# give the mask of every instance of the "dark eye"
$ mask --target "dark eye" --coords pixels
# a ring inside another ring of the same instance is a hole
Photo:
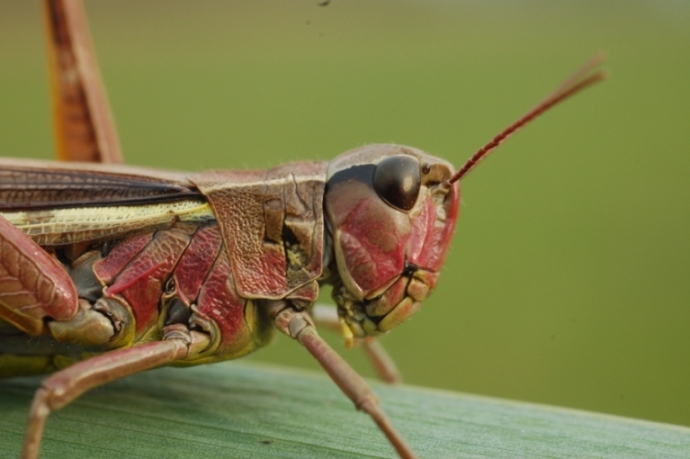
[[[403,155],[388,157],[377,165],[373,177],[373,184],[374,188],[380,197],[389,204],[398,209],[405,211],[411,210],[415,203],[420,189],[420,168],[418,160],[411,156]]]

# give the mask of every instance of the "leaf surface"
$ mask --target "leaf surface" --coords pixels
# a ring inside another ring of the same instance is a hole
[[[86,394],[71,405],[51,415],[47,423],[42,452],[42,458],[110,458],[114,457],[143,458],[350,458],[354,457],[393,458],[395,453],[369,418],[358,412],[326,376],[282,368],[232,362],[187,369],[163,368],[115,382]],[[405,386],[393,387],[373,382],[373,386],[394,423],[422,458],[690,458],[690,428],[578,411]],[[17,458],[22,440],[30,401],[41,378],[17,378],[0,382],[0,457]]]

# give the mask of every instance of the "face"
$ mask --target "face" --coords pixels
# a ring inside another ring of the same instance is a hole
[[[451,185],[444,183],[454,174],[453,165],[411,147],[384,144],[367,146],[341,154],[329,165],[325,199],[326,213],[331,234],[338,274],[333,293],[346,334],[350,337],[374,336],[389,331],[415,313],[434,287],[454,230],[458,212],[459,190],[457,182]]]

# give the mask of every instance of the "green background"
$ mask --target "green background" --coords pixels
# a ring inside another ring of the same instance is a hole
[[[408,383],[690,425],[690,150],[690,5],[681,1],[443,1],[423,2],[334,0],[325,8],[315,1],[242,1],[232,2],[136,1],[86,1],[89,20],[128,163],[188,170],[211,168],[263,168],[286,161],[329,158],[365,143],[392,142],[413,145],[458,164],[554,88],[568,74],[596,52],[607,50],[611,79],[560,106],[511,139],[463,183],[463,203],[458,229],[437,291],[414,318],[382,340],[397,361]],[[2,0],[0,4],[0,156],[47,158],[53,155],[39,3]],[[291,341],[279,337],[273,345],[248,359],[315,368],[309,357]],[[363,374],[373,374],[358,351],[343,351]],[[341,350],[337,336],[330,340]]]

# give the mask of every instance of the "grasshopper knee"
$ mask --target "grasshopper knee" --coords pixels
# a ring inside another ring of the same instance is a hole
[[[117,347],[131,327],[132,321],[129,313],[115,299],[101,298],[93,304],[84,299],[80,299],[78,313],[68,321],[50,321],[48,326],[53,337],[60,342],[67,342],[87,346],[94,346]]]

